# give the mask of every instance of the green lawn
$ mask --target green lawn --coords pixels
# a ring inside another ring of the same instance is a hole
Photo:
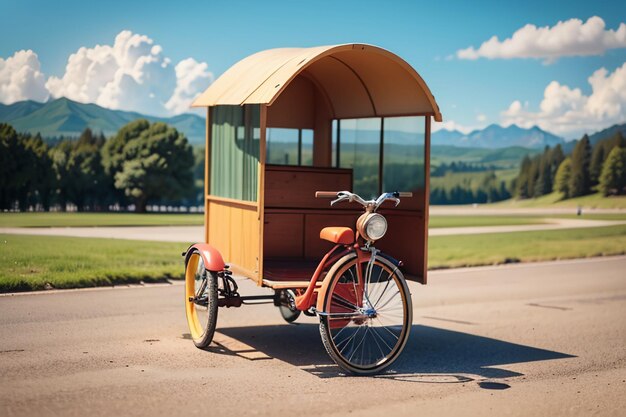
[[[163,281],[167,278],[182,278],[184,269],[181,254],[186,248],[187,244],[106,239],[97,239],[62,237],[7,235],[3,233],[0,237],[0,292],[8,292],[38,290],[51,287],[62,288],[88,287],[127,283]]]
[[[180,225],[203,225],[203,214],[170,214],[152,213],[148,214],[126,213],[62,213],[56,212],[52,213],[44,212],[39,213],[0,213],[0,227],[74,227],[105,226],[157,226]]]
[[[617,226],[560,230],[451,236],[436,236],[429,238],[429,269],[498,264],[512,262],[526,262],[573,258],[626,254],[626,225]]]
[[[579,206],[586,208],[619,209],[626,209],[626,196],[619,196],[605,197],[598,193],[570,199],[563,200],[561,194],[556,192],[544,196],[532,199],[516,200],[508,200],[496,203],[481,205],[481,207],[498,208],[566,208],[570,207],[575,208]]]

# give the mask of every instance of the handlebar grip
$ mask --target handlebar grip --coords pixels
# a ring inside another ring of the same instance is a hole
[[[398,192],[398,197],[403,198],[409,198],[413,197],[413,193],[411,192]]]
[[[317,198],[336,198],[338,193],[339,192],[325,191],[316,191],[315,196]]]

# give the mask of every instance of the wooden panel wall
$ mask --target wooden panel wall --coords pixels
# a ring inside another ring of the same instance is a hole
[[[352,170],[348,169],[322,168],[266,165],[265,174],[265,195],[264,207],[269,208],[298,208],[302,209],[321,208],[329,208],[329,199],[315,199],[315,191],[339,191],[352,189]]]
[[[231,264],[232,268],[250,278],[258,280],[258,260],[260,243],[259,228],[259,217],[257,211],[256,203],[242,203],[209,196],[207,200],[207,205],[210,212],[208,228],[208,243],[218,249],[227,263]]]

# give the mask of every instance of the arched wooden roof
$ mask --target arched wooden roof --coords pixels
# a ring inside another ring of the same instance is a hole
[[[431,114],[437,122],[443,120],[438,105],[425,82],[411,66],[397,55],[378,47],[359,44],[342,45],[305,48],[285,48],[266,50],[244,58],[229,69],[192,103],[193,107],[203,107],[221,105],[272,104],[296,76],[303,75],[314,83],[326,97],[335,118],[389,116]]]

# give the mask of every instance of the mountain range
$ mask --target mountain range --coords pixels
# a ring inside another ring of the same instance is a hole
[[[151,122],[159,121],[166,122],[185,134],[192,144],[203,144],[205,135],[205,119],[195,114],[183,114],[172,117],[158,117],[145,115],[134,112],[107,109],[95,104],[86,104],[73,101],[66,98],[60,98],[43,103],[32,101],[23,101],[8,105],[0,104],[0,122],[10,123],[17,131],[35,134],[39,133],[46,138],[65,136],[76,137],[86,128],[90,128],[95,132],[101,132],[108,136],[114,134],[123,126],[131,121],[141,118],[147,119]]]
[[[434,145],[448,145],[473,148],[505,148],[513,146],[519,146],[527,148],[543,148],[547,146],[553,147],[559,144],[563,145],[566,141],[560,137],[545,131],[536,126],[529,129],[522,128],[514,124],[507,127],[503,127],[494,123],[481,130],[475,130],[467,134],[454,130],[447,130],[443,129],[433,133],[431,137],[431,143]]]
[[[156,117],[133,112],[107,109],[95,104],[86,104],[73,101],[66,98],[60,98],[43,103],[32,101],[17,102],[9,105],[0,104],[0,122],[10,123],[16,130],[33,134],[39,133],[46,138],[57,138],[61,136],[77,137],[87,126],[96,132],[101,132],[108,136],[115,134],[124,125],[139,118],[144,118],[152,122],[159,121],[166,122],[185,134],[192,144],[203,144],[205,135],[205,121],[203,117],[187,113],[172,117]],[[536,126],[528,129],[513,125],[506,127],[493,124],[481,130],[475,130],[467,134],[454,130],[440,130],[433,133],[431,139],[432,145],[495,149],[513,147],[519,147],[535,149],[562,144],[568,147],[574,145],[560,137],[545,131]],[[626,125],[617,125],[590,136],[592,143],[605,136],[620,130],[626,134]],[[361,132],[361,140],[367,143],[370,132]],[[379,133],[371,131],[373,141],[377,142]],[[401,141],[403,132],[396,132],[395,136]]]

